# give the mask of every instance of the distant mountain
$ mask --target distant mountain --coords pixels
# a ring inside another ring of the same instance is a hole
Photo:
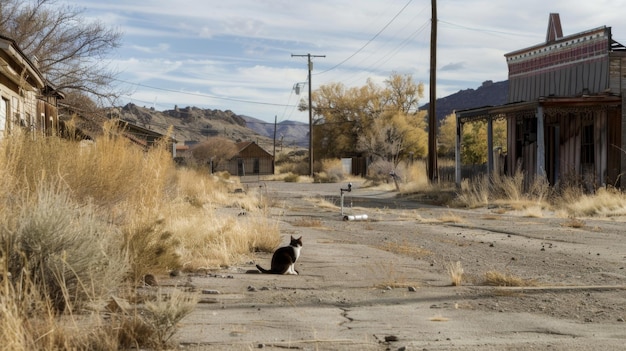
[[[211,136],[223,136],[236,142],[243,141],[255,141],[267,150],[271,150],[273,141],[247,127],[247,122],[243,117],[229,110],[225,111],[208,109],[202,109],[195,107],[175,108],[171,110],[158,111],[153,108],[143,107],[131,103],[113,110],[111,115],[145,128],[161,133],[167,133],[169,127],[173,127],[172,136],[181,142],[191,143],[202,141]]]
[[[254,141],[267,150],[271,150],[274,143],[274,123],[266,122],[256,118],[237,114],[229,110],[224,111],[191,107],[180,108],[176,107],[172,110],[157,111],[153,108],[143,107],[130,103],[125,106],[113,109],[111,115],[148,129],[163,133],[167,133],[169,126],[173,127],[172,136],[178,140],[192,143],[204,140],[208,137],[215,136],[222,136],[235,141]],[[472,108],[505,104],[508,97],[508,81],[494,83],[490,80],[484,82],[481,87],[474,89],[467,89],[437,100],[437,118],[440,122],[447,115],[455,111]],[[289,121],[283,121],[276,124],[276,145],[308,147],[308,136],[309,128],[308,123]],[[428,104],[422,106],[419,110],[428,110]]]
[[[482,83],[482,86],[476,89],[469,89],[461,90],[454,94],[436,100],[436,113],[438,121],[444,120],[446,116],[456,111],[467,109],[506,104],[508,100],[508,81],[495,82],[488,80]],[[425,104],[418,109],[422,110],[428,110],[430,104]]]
[[[309,128],[308,123],[293,121],[282,121],[276,124],[276,138],[278,143],[282,141],[283,145],[293,145],[307,147],[308,145],[308,138]],[[274,123],[267,122],[248,116],[241,116],[246,122],[246,126],[259,134],[273,139],[274,135]]]

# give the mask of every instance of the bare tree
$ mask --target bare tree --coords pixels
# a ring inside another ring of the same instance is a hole
[[[234,142],[224,137],[212,137],[203,142],[196,145],[190,151],[193,158],[198,164],[212,166],[211,171],[219,167],[220,164],[233,158],[238,152],[237,148]]]
[[[41,73],[58,89],[65,92],[77,91],[97,99],[106,99],[113,100],[118,97],[113,84],[116,72],[108,67],[107,55],[120,45],[121,33],[105,26],[101,21],[87,21],[80,9],[66,5],[60,5],[54,0],[0,0],[0,33],[14,40],[23,51],[27,55],[35,61]]]

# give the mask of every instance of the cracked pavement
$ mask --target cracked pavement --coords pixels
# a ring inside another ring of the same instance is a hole
[[[169,286],[193,285],[199,291],[210,289],[218,291],[182,320],[176,339],[185,350],[247,350],[259,348],[270,350],[424,350],[526,350],[531,348],[557,350],[621,349],[626,342],[626,289],[626,244],[622,222],[588,220],[588,229],[572,231],[560,225],[562,219],[486,215],[478,211],[454,210],[398,200],[390,192],[370,191],[355,186],[348,203],[358,205],[346,210],[353,214],[368,213],[370,220],[343,222],[337,209],[320,207],[307,199],[318,196],[336,202],[341,184],[309,184],[268,182],[264,185],[277,204],[271,214],[279,221],[284,243],[292,235],[303,235],[303,250],[297,265],[300,276],[251,274],[255,263],[268,264],[271,254],[257,254],[254,261],[215,272],[169,278]],[[499,270],[539,281],[539,289],[502,289],[481,284],[479,276],[487,270]],[[466,277],[462,286],[452,287],[444,263],[457,260],[463,263]],[[299,217],[320,219],[321,226],[305,227],[294,225]],[[443,223],[435,219],[452,213],[464,219],[459,223]]]

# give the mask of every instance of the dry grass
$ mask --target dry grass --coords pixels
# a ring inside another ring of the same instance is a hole
[[[373,275],[378,276],[384,277],[380,283],[375,284],[375,288],[383,289],[396,288],[401,288],[416,287],[419,285],[417,282],[408,280],[404,275],[398,272],[396,268],[396,264],[392,262],[378,262],[375,266],[369,267]]]
[[[321,209],[319,208],[334,210],[339,210],[339,205],[326,199],[327,198],[318,197],[314,197],[316,198],[305,198],[304,200],[314,205],[315,205],[316,208]]]
[[[202,174],[196,171],[176,168],[167,149],[161,145],[146,151],[129,142],[113,126],[108,126],[94,144],[54,138],[34,138],[18,131],[0,140],[0,176],[4,183],[0,190],[0,333],[3,350],[109,350],[132,347],[162,347],[175,328],[174,320],[184,314],[193,303],[172,305],[174,298],[158,302],[166,307],[153,306],[152,317],[162,311],[168,322],[154,323],[151,334],[143,313],[113,315],[105,321],[101,315],[105,297],[116,291],[128,289],[146,273],[156,274],[179,268],[219,267],[243,261],[256,251],[271,251],[281,243],[277,221],[267,219],[268,201],[258,189],[235,193],[235,189],[243,188],[236,180]],[[150,344],[156,338],[160,345]],[[242,210],[247,216],[237,216]]]
[[[561,223],[561,226],[565,227],[576,228],[581,228],[585,227],[586,224],[585,221],[579,219],[573,218],[571,218],[565,222]]]
[[[504,176],[483,176],[472,180],[464,179],[461,185],[461,189],[457,196],[458,203],[466,207],[471,208],[485,207],[491,204],[496,204],[510,207],[514,209],[524,209],[532,207],[536,207],[545,208],[549,207],[548,200],[552,193],[551,189],[546,181],[541,179],[536,180],[525,192],[524,187],[524,176],[522,172],[517,172],[514,176],[510,177]]]
[[[494,177],[481,177],[472,181],[466,179],[462,181],[461,189],[457,196],[457,201],[464,206],[470,208],[484,207],[490,204],[496,204],[519,211],[526,217],[540,218],[544,216],[543,211],[554,209],[556,213],[563,217],[589,217],[593,216],[602,217],[626,216],[626,194],[616,188],[599,188],[592,194],[585,194],[579,185],[565,186],[559,189],[554,189],[543,179],[538,179],[524,190],[524,178],[523,173],[519,172],[513,177],[498,176]]]
[[[582,217],[596,216],[603,217],[626,216],[626,194],[616,189],[610,189],[600,188],[593,194],[578,194],[575,192],[566,192],[561,203],[562,208],[569,216]]]
[[[166,295],[159,292],[155,301],[149,301],[145,303],[145,311],[142,315],[142,319],[148,327],[152,346],[158,349],[163,349],[167,347],[170,340],[176,332],[178,323],[188,314],[192,311],[197,302],[197,297],[194,295],[187,294],[178,289],[174,289],[170,294]]]
[[[375,247],[389,252],[419,259],[429,256],[433,254],[432,252],[423,248],[408,242],[404,241],[400,243],[394,242],[386,242]]]
[[[438,218],[439,222],[444,223],[462,223],[464,222],[463,218],[451,212],[447,212],[449,213],[443,215]]]
[[[529,206],[523,210],[523,217],[532,218],[543,218],[543,210],[541,206]]]
[[[316,218],[308,217],[304,217],[294,220],[292,223],[293,226],[304,227],[321,227],[322,223],[320,219]]]
[[[445,322],[449,321],[449,318],[448,318],[441,316],[434,316],[429,318],[429,321],[436,322]]]
[[[484,285],[495,286],[508,286],[513,287],[534,286],[538,285],[536,281],[528,279],[523,279],[507,273],[503,273],[496,271],[487,271],[485,275]]]
[[[180,256],[181,267],[186,271],[192,271],[213,269],[232,265],[250,257],[252,252],[272,252],[280,243],[280,234],[277,221],[263,216],[250,215],[237,217],[225,216],[214,213],[203,212],[203,215],[190,217],[178,216],[170,218],[168,222],[169,229],[176,233],[179,241],[178,252]]]
[[[464,270],[460,261],[455,261],[457,262],[448,262],[445,266],[447,272],[451,280],[451,284],[454,286],[460,286],[462,283],[464,276]]]

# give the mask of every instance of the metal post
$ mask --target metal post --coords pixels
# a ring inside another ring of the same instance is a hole
[[[344,192],[351,192],[352,184],[350,183],[348,183],[348,187],[346,188],[340,188],[340,197],[341,213],[342,218],[344,215]]]

